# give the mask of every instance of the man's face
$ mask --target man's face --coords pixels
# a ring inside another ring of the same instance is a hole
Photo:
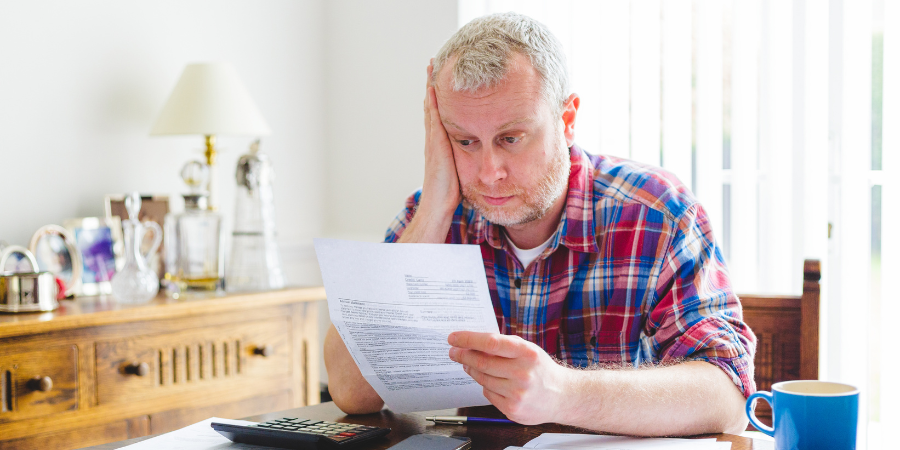
[[[493,89],[482,89],[475,93],[453,91],[450,69],[454,60],[449,60],[436,80],[436,92],[440,115],[453,147],[455,162],[464,198],[491,222],[504,226],[522,225],[543,217],[558,198],[566,193],[570,166],[562,119],[556,109],[549,106],[541,93],[541,78],[526,57],[516,53],[510,62],[510,68],[503,81]]]

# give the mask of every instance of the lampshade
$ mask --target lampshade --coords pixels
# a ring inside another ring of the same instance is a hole
[[[201,63],[187,65],[151,130],[150,135],[180,135],[184,134],[207,135],[249,135],[256,136],[269,134],[270,130],[232,65],[228,63]]]

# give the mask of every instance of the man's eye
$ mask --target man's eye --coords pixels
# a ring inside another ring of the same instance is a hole
[[[522,139],[519,137],[512,136],[508,136],[502,138],[503,141],[508,144],[514,144],[520,141]]]
[[[459,144],[463,146],[469,146],[474,141],[470,140],[458,140]]]

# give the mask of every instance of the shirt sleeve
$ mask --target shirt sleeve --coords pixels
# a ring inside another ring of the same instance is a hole
[[[421,194],[421,189],[415,192],[407,199],[405,207],[400,212],[391,223],[386,231],[384,242],[387,243],[394,243],[398,241],[403,232],[410,222],[418,206]]]
[[[656,290],[657,301],[650,312],[647,334],[651,336],[660,362],[695,360],[707,361],[725,372],[746,397],[756,391],[753,361],[757,338],[743,320],[742,310],[738,297],[734,294],[723,258],[715,241],[707,215],[699,204],[694,204],[678,220],[676,233],[666,251]]]

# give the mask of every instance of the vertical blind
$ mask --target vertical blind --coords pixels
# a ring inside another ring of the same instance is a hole
[[[802,260],[810,257],[823,262],[820,378],[854,384],[861,389],[859,448],[881,448],[881,430],[896,430],[900,423],[900,386],[889,381],[899,375],[892,332],[900,310],[890,280],[900,272],[900,237],[897,233],[900,201],[900,0],[552,0],[459,0],[459,25],[487,13],[518,11],[545,23],[562,42],[568,57],[573,88],[583,99],[576,127],[576,141],[589,152],[619,156],[666,167],[692,189],[710,215],[716,237],[723,249],[735,289],[740,293],[800,293],[802,285]]]

